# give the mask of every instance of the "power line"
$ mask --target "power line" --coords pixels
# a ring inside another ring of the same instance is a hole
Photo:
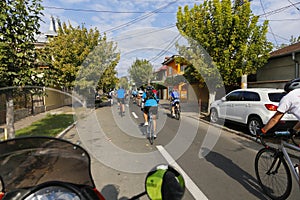
[[[295,7],[299,12],[300,10],[294,3],[289,0],[288,0],[293,7]]]
[[[271,11],[267,12],[264,11],[264,13],[257,16],[265,16],[265,17],[276,14],[282,12],[287,9],[297,5],[300,4],[300,2],[296,2],[298,3],[295,3],[292,5],[285,6]]]
[[[156,60],[160,57],[162,56],[171,49],[176,42],[181,38],[181,34],[180,33],[175,36],[177,37],[174,37],[172,41],[161,51],[155,56],[148,61],[152,61],[152,62]]]
[[[293,18],[289,19],[270,19],[267,21],[299,21],[300,19],[300,18]]]
[[[115,27],[104,31],[104,32],[108,33],[106,32],[112,32],[123,28],[131,25],[136,23],[137,22],[145,19],[157,13],[161,10],[177,2],[177,0],[175,1],[173,1],[153,11],[152,11],[145,15],[143,15],[132,20],[128,22]]]
[[[50,9],[63,10],[67,11],[84,12],[89,12],[106,13],[123,14],[142,14],[149,13],[149,11],[119,11],[103,10],[86,9],[69,8],[58,7],[52,6],[44,6],[44,8]],[[162,11],[156,12],[158,13],[166,13],[168,14],[173,13],[175,12]]]
[[[277,46],[278,44],[276,38],[274,34],[271,26],[269,24],[270,31],[273,37],[276,44]],[[265,15],[266,14],[265,10],[264,6],[263,5],[262,0],[260,0],[260,2],[262,9],[264,13]],[[265,16],[265,18],[268,20],[266,15]]]
[[[117,39],[119,41],[130,39],[130,38],[135,37],[143,36],[158,32],[168,29],[170,29],[174,27],[176,27],[176,25],[174,24],[169,25],[164,27],[162,27],[158,30],[155,30],[144,33],[138,33],[129,35],[131,36],[120,38],[114,38]]]

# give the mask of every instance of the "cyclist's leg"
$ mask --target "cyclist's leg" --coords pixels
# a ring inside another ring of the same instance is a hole
[[[121,104],[120,98],[117,98],[117,100],[118,110],[120,107],[120,102]]]
[[[143,110],[144,122],[144,126],[147,126],[148,124],[148,117],[149,107],[144,106]]]
[[[122,98],[121,101],[121,105],[122,111],[124,114],[125,110],[125,98]]]
[[[175,104],[173,100],[172,102],[172,117],[176,116],[175,115]]]
[[[151,108],[153,125],[154,138],[156,138],[156,126],[157,128],[156,118],[158,110],[158,107],[156,106],[152,106]]]

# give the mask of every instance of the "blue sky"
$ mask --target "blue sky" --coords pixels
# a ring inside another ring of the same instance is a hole
[[[179,0],[175,1],[171,0],[43,0],[43,6],[45,7],[44,14],[44,19],[45,23],[42,24],[41,31],[47,31],[49,27],[50,16],[57,17],[64,22],[69,22],[74,26],[83,24],[88,28],[92,28],[96,27],[101,32],[105,32],[110,40],[117,42],[120,52],[124,54],[117,68],[118,72],[118,76],[126,75],[128,68],[136,58],[150,60],[157,69],[160,66],[165,56],[170,56],[176,53],[174,46],[174,41],[181,40],[175,26],[178,7],[188,5],[192,7],[194,3],[199,4],[204,0]],[[268,39],[276,45],[287,43],[292,35],[298,37],[300,33],[299,29],[300,25],[300,3],[295,0],[253,0],[251,3],[253,14],[261,16],[260,20],[270,20],[270,25],[268,35]]]

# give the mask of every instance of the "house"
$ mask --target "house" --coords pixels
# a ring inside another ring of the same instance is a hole
[[[155,72],[155,80],[151,82],[164,86],[164,88],[159,91],[161,99],[169,99],[169,94],[172,90],[174,88],[178,90],[180,94],[181,101],[188,101],[189,103],[193,103],[197,104],[205,109],[208,104],[208,88],[204,87],[200,88],[198,83],[190,83],[186,80],[184,76],[186,65],[182,63],[180,63],[180,59],[175,59],[181,57],[178,55],[174,55],[170,57],[165,57],[164,62],[162,62],[162,66]]]
[[[264,66],[257,71],[256,78],[256,82],[249,82],[248,85],[250,87],[266,87],[279,88],[283,88],[285,83],[290,80],[299,77],[300,47],[300,42],[290,45],[272,52],[268,61]]]
[[[183,64],[176,61],[176,58],[181,57],[178,55],[174,55],[170,57],[165,57],[165,59],[162,65],[165,66],[166,71],[165,72],[166,77],[164,82],[165,82],[167,89],[168,92],[167,95],[169,99],[169,93],[171,92],[173,88],[178,90],[180,94],[180,97],[181,101],[184,101],[188,100],[188,85],[185,80],[183,76],[186,65]]]

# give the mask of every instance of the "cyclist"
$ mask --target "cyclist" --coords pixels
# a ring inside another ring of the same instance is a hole
[[[179,95],[178,91],[175,89],[174,88],[170,94],[170,100],[172,105],[171,114],[172,112],[172,117],[175,117],[175,110],[174,112],[175,107],[175,103],[178,102],[178,103],[180,102]]]
[[[144,108],[142,108],[144,113],[144,119],[145,121],[144,126],[148,126],[148,114],[150,110],[152,112],[153,126],[154,134],[154,138],[156,138],[156,133],[155,135],[156,127],[156,117],[158,110],[158,104],[159,100],[155,93],[153,91],[154,88],[151,86],[147,86],[146,89],[147,90],[143,93],[142,100],[144,103]]]
[[[125,102],[125,97],[126,93],[125,89],[121,86],[117,91],[117,94],[118,106],[122,105],[121,106],[121,110],[120,111],[121,113],[125,113],[125,104],[124,106]]]
[[[112,106],[113,104],[113,100],[114,92],[115,91],[111,90],[110,91],[108,94],[108,98],[111,104]]]
[[[279,103],[276,113],[275,113],[263,128],[261,128],[261,132],[264,134],[269,131],[272,127],[276,125],[283,116],[284,114],[288,112],[293,114],[298,119],[298,123],[294,126],[292,131],[296,131],[296,132],[300,131],[300,78],[298,78],[290,81],[285,85],[284,89],[287,94],[283,97]]]
[[[132,89],[132,94],[133,102],[136,103],[136,99],[138,94],[138,92],[135,88],[133,91]]]

